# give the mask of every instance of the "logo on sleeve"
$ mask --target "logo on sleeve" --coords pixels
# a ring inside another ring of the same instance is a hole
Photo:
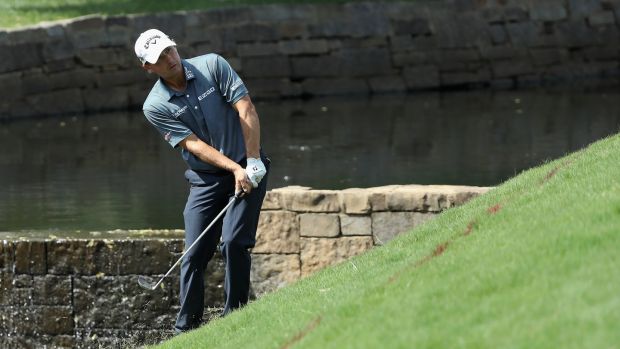
[[[243,85],[243,81],[239,79],[235,81],[231,87],[231,91],[234,91],[242,85]]]
[[[172,136],[171,137],[171,132],[169,132],[171,131],[167,132],[164,136],[165,141],[168,142],[171,140]]]

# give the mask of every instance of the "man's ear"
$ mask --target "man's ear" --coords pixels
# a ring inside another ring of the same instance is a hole
[[[145,70],[148,74],[152,74],[152,72],[146,64],[145,65],[141,65],[141,68]]]

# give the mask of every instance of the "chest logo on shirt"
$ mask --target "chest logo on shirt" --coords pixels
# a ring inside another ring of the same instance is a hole
[[[186,79],[193,79],[194,77],[194,73],[190,70],[184,67],[185,75],[186,75]]]
[[[184,106],[179,109],[173,113],[173,115],[176,119],[177,118],[187,110],[188,106],[186,106],[188,105]]]
[[[215,87],[211,87],[205,92],[199,96],[198,95],[198,100],[200,101],[208,96],[215,91]]]

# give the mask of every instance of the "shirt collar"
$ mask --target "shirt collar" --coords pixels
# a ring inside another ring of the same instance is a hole
[[[183,66],[186,79],[188,82],[191,80],[195,79],[195,75],[191,67],[186,61],[187,60],[182,59],[181,62],[182,66]],[[167,95],[169,101],[173,96],[179,96],[183,95],[183,92],[178,92],[173,90],[167,86],[161,78],[159,80],[160,84]]]

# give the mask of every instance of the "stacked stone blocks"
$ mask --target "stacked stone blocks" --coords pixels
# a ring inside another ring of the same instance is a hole
[[[136,336],[142,338],[159,335],[161,331],[168,332],[177,310],[175,288],[179,277],[172,277],[168,286],[150,293],[146,292],[137,285],[137,274],[161,274],[165,272],[182,249],[182,240],[112,238],[108,239],[89,238],[65,239],[52,238],[18,239],[6,239],[0,243],[0,314],[0,347],[22,348],[43,347],[98,347],[116,343],[119,337]],[[210,302],[217,298],[214,291],[218,287],[217,282],[208,292]],[[213,267],[211,272],[217,275],[221,266]]]
[[[254,256],[259,258],[257,270],[267,271],[273,268],[266,263],[261,263],[262,258],[282,258],[286,257],[289,261],[287,278],[283,278],[283,273],[275,266],[274,278],[255,280],[253,285],[258,293],[276,288],[313,273],[327,266],[338,263],[378,245],[384,244],[400,233],[407,231],[431,218],[443,210],[462,204],[473,197],[485,192],[489,188],[450,186],[396,185],[364,189],[328,190],[313,190],[303,187],[289,187],[273,190],[268,193],[264,202],[257,237],[257,244],[253,251]],[[280,266],[286,264],[278,260]]]
[[[155,342],[170,334],[178,308],[178,272],[174,272],[155,292],[142,289],[137,284],[137,275],[149,275],[155,278],[161,277],[180,256],[183,249],[183,231],[116,231],[104,233],[87,233],[69,238],[53,236],[20,239],[20,234],[0,233],[0,347],[21,348],[44,347],[91,347],[136,346],[143,343]],[[259,222],[256,245],[253,249],[252,294],[257,296],[294,282],[327,266],[336,264],[386,242],[399,233],[407,231],[445,209],[459,205],[489,188],[469,187],[408,185],[337,191],[290,187],[268,191]],[[219,253],[207,269],[206,306],[217,309],[223,302],[224,264]]]
[[[275,5],[228,8],[151,15],[113,16],[89,16],[73,20],[42,24],[34,27],[0,31],[0,49],[4,53],[0,65],[0,92],[7,97],[0,102],[0,117],[4,118],[106,111],[140,107],[154,80],[140,69],[133,53],[133,43],[140,32],[151,27],[162,28],[178,42],[181,54],[186,57],[212,52],[223,55],[241,73],[255,99],[354,94],[388,93],[445,88],[493,87],[500,88],[588,81],[617,83],[620,51],[619,28],[620,0],[587,0],[553,1],[502,0],[476,1],[452,0],[447,3],[434,1],[386,2],[309,5]]]

